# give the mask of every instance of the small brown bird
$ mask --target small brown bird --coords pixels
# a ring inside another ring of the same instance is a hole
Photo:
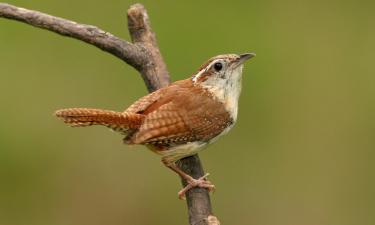
[[[188,185],[178,193],[179,197],[183,198],[188,190],[194,187],[206,188],[210,191],[214,190],[214,185],[206,179],[208,174],[198,179],[193,178],[181,170],[175,163],[178,160],[195,154],[206,146],[228,132],[237,121],[238,101],[241,90],[241,83],[243,64],[247,59],[252,58],[255,54],[247,53],[242,55],[230,54],[217,56],[210,59],[199,68],[198,72],[190,78],[175,82],[166,87],[160,89],[141,98],[124,111],[120,112],[99,109],[79,108],[63,109],[56,111],[55,115],[60,118],[66,123],[73,127],[81,127],[95,125],[102,125],[125,135],[124,142],[129,145],[136,144],[144,145],[160,155],[163,163],[187,181]]]

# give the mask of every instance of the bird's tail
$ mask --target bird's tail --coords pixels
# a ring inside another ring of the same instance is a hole
[[[70,108],[68,109],[61,109],[56,111],[55,115],[63,120],[67,124],[73,127],[82,127],[94,125],[102,125],[110,128],[116,131],[126,131],[130,129],[137,129],[141,125],[144,116],[139,114],[127,113],[118,112],[107,110],[96,109],[82,108]]]

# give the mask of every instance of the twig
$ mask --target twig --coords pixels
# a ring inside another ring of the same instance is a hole
[[[160,88],[166,86],[170,83],[169,73],[159,50],[155,35],[151,28],[147,13],[143,5],[139,4],[132,5],[128,11],[128,24],[129,30],[133,43],[130,43],[96,27],[91,25],[80,24],[72,21],[35,11],[21,8],[0,2],[0,17],[17,20],[33,26],[42,28],[66,36],[74,38],[95,46],[119,58],[139,71],[142,76],[149,91],[151,92]],[[189,217],[189,221],[191,225],[219,225],[220,223],[216,217],[212,215],[210,198],[206,189],[199,188],[195,188],[187,192],[187,201]],[[198,156],[196,155],[180,160],[178,163],[183,170],[195,178],[203,176],[204,172]]]

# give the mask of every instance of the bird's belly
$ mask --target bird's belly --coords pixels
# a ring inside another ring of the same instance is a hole
[[[151,147],[151,150],[162,156],[163,160],[172,163],[178,160],[195,154],[204,149],[204,147],[209,143],[200,141],[196,141],[194,142],[189,142],[185,144],[181,144],[176,146],[170,147],[166,149],[156,149]]]

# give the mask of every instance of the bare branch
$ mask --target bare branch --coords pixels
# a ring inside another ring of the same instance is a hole
[[[169,74],[165,63],[159,50],[155,34],[152,30],[150,24],[147,12],[143,5],[139,4],[134,4],[129,8],[128,13],[128,27],[132,40],[135,45],[139,45],[147,49],[149,54],[148,60],[143,66],[141,73],[144,80],[150,92],[162,87],[168,86],[170,82]]]
[[[190,190],[186,194],[186,198],[189,211],[188,210],[189,216],[189,221],[191,225],[208,225],[208,218],[212,213],[210,198],[209,194],[207,189],[201,188],[195,188]],[[197,179],[205,174],[198,155],[187,157],[177,162],[179,167],[186,173],[191,175],[193,178]],[[182,181],[183,186],[187,186],[187,183],[183,178]],[[211,225],[215,225],[214,223]]]
[[[157,44],[155,35],[151,28],[147,13],[143,5],[139,4],[132,5],[128,11],[128,22],[129,30],[133,43],[130,43],[117,37],[94,26],[76,23],[72,21],[35,11],[17,7],[4,3],[0,3],[0,17],[16,20],[66,36],[80,40],[95,46],[119,58],[139,71],[143,78],[147,87],[150,92],[166,86],[170,83],[169,73],[160,52]],[[191,225],[220,225],[219,220],[212,214],[210,198],[207,190],[202,188],[195,188],[187,192],[187,201],[189,217],[189,221]],[[204,172],[198,155],[194,155],[183,159],[178,162],[179,166],[187,173],[196,178],[203,176]],[[182,185],[186,185],[185,180]]]
[[[59,34],[77,39],[95,46],[121,59],[138,70],[140,71],[146,61],[144,51],[141,47],[130,43],[96,27],[91,25],[80,24],[75,22],[36,11],[21,8],[0,2],[0,17],[2,17],[23,22],[27,24],[54,32]]]

